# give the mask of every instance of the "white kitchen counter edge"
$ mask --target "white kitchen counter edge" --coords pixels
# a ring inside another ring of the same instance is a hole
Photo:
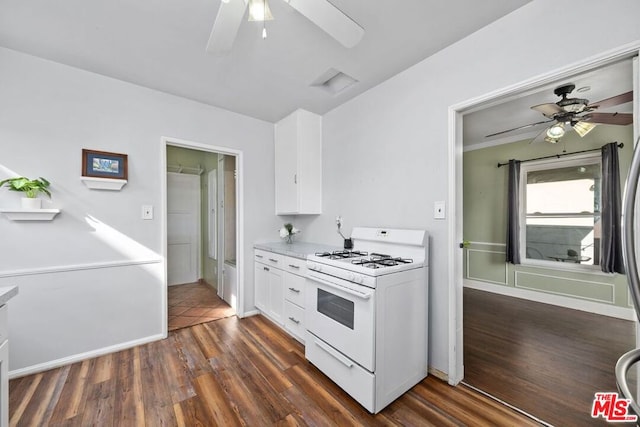
[[[307,255],[319,252],[342,250],[342,248],[338,246],[334,246],[310,242],[296,242],[289,244],[285,242],[268,242],[264,243],[254,243],[254,248],[300,259],[306,259]]]
[[[5,287],[0,287],[0,306],[4,305],[5,304],[12,298],[18,294],[18,286],[3,286]]]

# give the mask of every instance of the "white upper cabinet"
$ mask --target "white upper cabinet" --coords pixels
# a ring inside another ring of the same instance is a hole
[[[275,124],[275,198],[276,214],[320,214],[322,209],[322,146],[322,125],[321,116],[304,110],[299,109]]]

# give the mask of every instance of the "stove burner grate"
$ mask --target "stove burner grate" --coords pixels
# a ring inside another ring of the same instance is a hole
[[[368,256],[368,253],[363,251],[341,250],[330,252],[319,252],[314,254],[319,257],[326,258],[334,260],[341,259],[354,258],[359,257]]]
[[[411,263],[414,261],[408,258],[395,257],[395,258],[388,255],[380,254],[376,253],[372,253],[370,257],[356,260],[352,260],[352,264],[356,265],[360,265],[367,268],[375,269],[394,266]]]

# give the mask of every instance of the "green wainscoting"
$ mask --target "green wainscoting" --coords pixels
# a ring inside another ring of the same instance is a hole
[[[600,125],[582,139],[573,132],[568,133],[559,144],[529,144],[529,140],[511,143],[465,152],[463,157],[464,171],[464,205],[463,231],[464,239],[471,242],[464,252],[464,278],[470,281],[563,296],[627,308],[631,307],[626,277],[618,274],[605,274],[597,270],[575,270],[576,265],[570,266],[550,262],[549,266],[513,265],[505,262],[505,251],[507,211],[507,167],[496,168],[497,163],[515,159],[523,160],[538,157],[597,148],[609,142],[621,142],[626,145],[619,150],[621,179],[624,184],[631,159],[633,139],[631,126],[610,126]]]

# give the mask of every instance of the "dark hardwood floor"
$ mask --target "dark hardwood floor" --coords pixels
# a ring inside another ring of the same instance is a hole
[[[239,320],[236,316],[176,330],[167,339],[10,381],[10,424],[14,426],[208,426],[286,426],[345,426],[349,425],[430,426],[531,426],[538,424],[464,386],[452,387],[430,376],[375,416],[371,415],[313,366],[304,359],[303,347],[261,316]]]
[[[595,391],[616,391],[614,367],[618,357],[635,346],[635,331],[633,322],[593,314],[465,288],[464,293],[464,350],[465,382],[489,393],[553,425],[564,426],[607,425],[603,419],[591,419],[590,413]]]

